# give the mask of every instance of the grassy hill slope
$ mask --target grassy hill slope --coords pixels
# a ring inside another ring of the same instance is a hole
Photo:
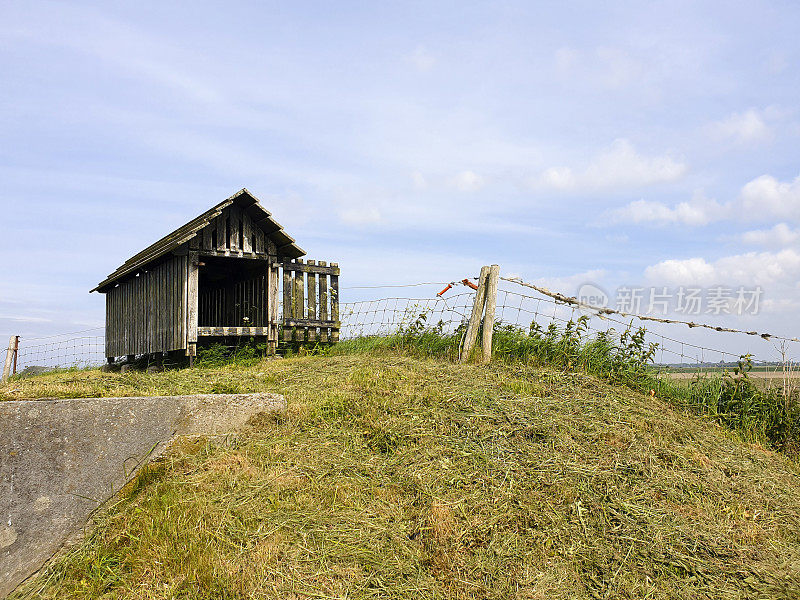
[[[101,374],[95,371],[53,374],[16,382],[4,397],[123,395],[200,392],[272,391],[285,394],[290,405],[286,416],[255,419],[242,433],[224,440],[184,440],[138,476],[100,518],[93,533],[18,592],[19,597],[78,598],[791,598],[800,597],[800,481],[796,462],[756,445],[746,444],[710,421],[681,411],[665,401],[607,384],[591,376],[519,365],[466,366],[393,354],[312,357],[152,374]]]

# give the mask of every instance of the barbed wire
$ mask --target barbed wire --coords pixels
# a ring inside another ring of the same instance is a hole
[[[692,328],[704,328],[720,332],[736,333],[760,337],[764,339],[775,339],[793,342],[800,342],[798,338],[789,338],[767,333],[761,333],[754,331],[749,331],[681,320],[655,317],[622,311],[605,307],[600,307],[585,303],[573,297],[551,291],[546,288],[525,281],[517,277],[500,277],[502,280],[530,288],[557,301],[584,309],[592,311],[599,315],[618,314],[622,316],[647,321],[669,324],[682,324]]]

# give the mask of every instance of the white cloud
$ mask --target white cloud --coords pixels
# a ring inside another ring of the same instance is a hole
[[[415,188],[420,190],[425,189],[428,187],[427,179],[424,174],[418,171],[414,171],[411,176],[412,182]]]
[[[800,229],[793,229],[785,223],[779,223],[769,229],[748,231],[741,235],[741,239],[744,243],[763,246],[784,247],[794,244],[800,240]]]
[[[617,139],[607,148],[596,155],[583,170],[577,170],[564,166],[556,166],[543,171],[534,183],[534,187],[542,187],[560,190],[593,189],[602,189],[646,186],[651,184],[674,181],[682,177],[687,171],[686,164],[667,155],[655,156],[641,155],[627,139]]]
[[[555,54],[555,64],[558,72],[565,75],[575,66],[579,58],[579,52],[573,48],[567,47],[562,47],[557,50]]]
[[[342,222],[351,225],[365,225],[377,223],[382,220],[380,211],[377,207],[371,206],[365,207],[353,207],[341,208],[338,212],[339,217]]]
[[[570,295],[575,293],[581,285],[589,283],[596,285],[603,281],[607,273],[602,269],[593,269],[571,275],[558,277],[546,277],[533,280],[538,285],[543,286],[554,291]]]
[[[774,109],[769,108],[763,111],[752,108],[740,113],[735,113],[722,120],[712,124],[711,129],[718,137],[729,139],[742,144],[763,142],[771,139],[774,133],[767,121],[775,119],[778,115]]]
[[[451,181],[452,186],[463,192],[475,192],[485,185],[485,179],[473,171],[469,170],[464,170],[457,174]]]
[[[714,285],[718,284],[731,285],[771,285],[780,284],[793,286],[800,276],[800,252],[793,249],[787,249],[776,252],[754,252],[724,257],[712,262],[700,257],[685,259],[669,259],[645,268],[645,275],[648,280],[659,285]]]
[[[431,70],[437,61],[432,54],[428,51],[424,45],[418,45],[411,56],[411,61],[418,70],[423,72]]]
[[[800,220],[800,176],[789,182],[782,182],[770,175],[763,175],[745,184],[740,194],[740,200],[745,215],[750,218],[767,217],[775,217],[785,219]]]
[[[660,225],[677,224],[692,226],[701,226],[725,217],[729,212],[729,206],[720,204],[716,200],[706,198],[698,191],[690,201],[680,202],[672,207],[660,202],[641,200],[634,201],[623,207],[610,212],[607,217],[611,222],[639,224],[644,223],[651,223]]]

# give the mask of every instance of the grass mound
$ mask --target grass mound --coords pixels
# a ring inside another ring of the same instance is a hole
[[[482,367],[375,352],[355,355],[311,357],[147,375],[89,372],[48,375],[16,383],[20,395],[122,395],[217,391],[272,391],[285,394],[290,404],[286,416],[256,419],[241,433],[224,440],[185,440],[142,472],[99,519],[92,534],[18,591],[15,597],[78,598],[794,598],[800,595],[800,485],[796,463],[778,453],[741,441],[710,420],[684,412],[668,402],[582,374],[504,362]]]

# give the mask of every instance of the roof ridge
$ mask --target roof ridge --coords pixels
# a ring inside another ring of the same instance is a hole
[[[249,197],[253,201],[242,208],[246,209],[256,207],[262,214],[261,218],[253,218],[254,223],[263,229],[262,223],[266,222],[271,223],[274,227],[263,233],[281,249],[288,250],[285,254],[295,258],[305,255],[305,251],[295,244],[295,240],[285,232],[283,228],[262,205],[257,197],[245,187],[234,194],[166,235],[128,259],[104,280],[89,292],[99,291],[120,279],[168,253],[187,242],[214,219],[220,215],[223,210],[234,203],[238,203],[243,196]]]

